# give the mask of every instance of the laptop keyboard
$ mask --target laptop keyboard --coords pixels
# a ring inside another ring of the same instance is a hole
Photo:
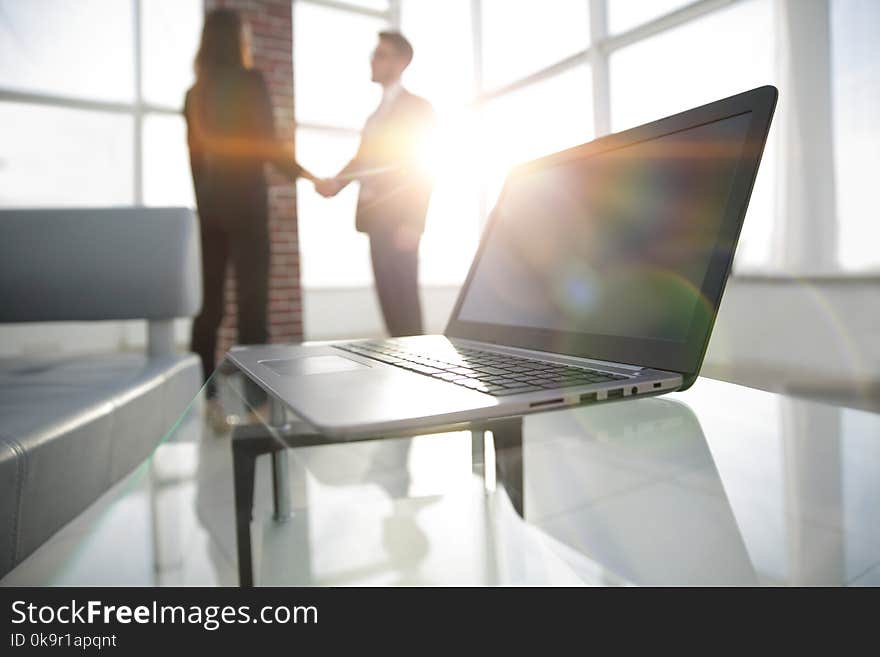
[[[468,348],[445,349],[437,352],[412,351],[393,341],[364,341],[333,346],[339,349],[418,373],[496,396],[500,396],[623,380],[629,377],[601,371]]]

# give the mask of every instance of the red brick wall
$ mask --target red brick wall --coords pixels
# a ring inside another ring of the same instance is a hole
[[[303,334],[295,185],[276,172],[269,171],[269,224],[271,252],[268,321],[270,343],[300,341]],[[226,8],[238,10],[251,27],[253,63],[264,74],[272,100],[278,137],[292,141],[294,137],[292,34],[292,4],[290,0],[204,0],[205,9]],[[227,271],[225,314],[218,341],[218,363],[236,338],[236,301],[234,280]]]

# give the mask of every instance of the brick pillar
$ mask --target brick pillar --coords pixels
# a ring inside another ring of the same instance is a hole
[[[275,343],[301,340],[303,334],[295,185],[273,170],[269,170],[269,225],[271,260],[270,269],[268,319],[269,341]],[[218,8],[236,9],[251,26],[253,65],[265,75],[274,110],[277,134],[282,139],[293,141],[295,135],[293,97],[292,28],[292,0],[204,0],[205,12]],[[218,341],[218,364],[231,345],[235,344],[237,331],[235,287],[231,272],[227,272],[225,310]]]

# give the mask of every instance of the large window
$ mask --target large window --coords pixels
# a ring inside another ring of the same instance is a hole
[[[772,0],[717,2],[596,0],[532,3],[477,0],[482,9],[481,55],[484,87],[479,100],[484,113],[485,210],[491,206],[504,172],[512,163],[571,146],[611,131],[618,131],[749,88],[775,82]],[[771,140],[753,197],[737,257],[738,270],[769,268],[774,234],[775,143]]]
[[[185,91],[192,81],[192,64],[202,24],[202,0],[0,0],[0,206],[194,205],[186,152],[184,121],[180,113]]]
[[[298,156],[319,175],[332,175],[354,154],[361,125],[379,102],[380,90],[369,81],[369,58],[378,30],[398,26],[415,45],[415,58],[403,81],[412,91],[431,100],[439,115],[438,136],[426,159],[437,177],[422,249],[422,283],[455,284],[463,279],[483,223],[510,165],[763,83],[780,87],[779,107],[746,220],[736,264],[738,272],[809,273],[810,257],[786,258],[794,244],[805,255],[825,249],[831,270],[862,272],[880,269],[880,229],[871,195],[874,172],[880,167],[880,74],[877,65],[880,3],[871,0],[367,0],[294,0],[294,72]],[[180,108],[189,83],[204,8],[201,0],[0,0],[0,203],[4,205],[193,204]],[[367,239],[354,231],[355,186],[329,201],[318,197],[307,182],[298,183],[303,283],[309,287],[370,285]],[[814,197],[828,202],[815,217],[803,218],[817,207]],[[827,123],[827,146],[819,136],[822,122]]]
[[[880,3],[870,0],[601,0],[530,2],[514,0],[474,0],[471,4],[478,19],[474,33],[478,91],[475,104],[482,114],[478,139],[472,140],[472,158],[480,162],[484,213],[489,210],[505,170],[512,163],[642,123],[760,85],[773,84],[780,89],[780,100],[743,229],[734,269],[739,273],[800,274],[880,270],[880,223],[873,208],[871,179],[880,166],[880,130],[875,119],[880,111],[880,40]]]

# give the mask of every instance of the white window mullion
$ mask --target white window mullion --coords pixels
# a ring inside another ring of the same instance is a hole
[[[346,2],[337,0],[291,0],[295,3],[298,2],[321,6],[352,14],[392,20],[391,14],[391,10],[385,10],[375,9]]]
[[[483,70],[483,55],[482,0],[471,0],[472,40],[474,75],[474,88],[473,97],[480,100],[484,93]],[[478,232],[482,233],[487,220],[489,211],[488,204],[488,197],[485,180],[480,186],[478,204],[478,219],[479,223]],[[483,111],[482,103],[477,103],[476,111],[481,119]]]
[[[607,0],[589,0],[590,6],[590,20],[591,42],[589,53],[589,58],[591,69],[594,133],[597,138],[610,132],[610,86],[608,54],[602,46],[607,36]]]
[[[389,0],[389,9],[388,18],[391,28],[399,31],[401,28],[401,0]]]
[[[133,8],[133,34],[134,88],[135,96],[133,122],[134,130],[133,161],[133,197],[134,205],[143,205],[144,201],[143,188],[143,97],[142,72],[142,51],[141,0],[132,0]]]
[[[779,176],[774,244],[775,264],[802,274],[827,273],[837,271],[837,228],[835,195],[831,77],[830,12],[829,0],[776,0],[777,62],[780,86],[784,91],[780,96],[777,120],[779,135]]]

